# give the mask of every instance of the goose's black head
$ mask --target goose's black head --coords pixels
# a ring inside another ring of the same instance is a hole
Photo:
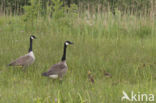
[[[70,41],[65,41],[65,43],[63,44],[67,45],[65,46],[70,45],[74,43]]]
[[[64,44],[64,49],[62,59],[62,61],[65,61],[66,59],[66,51],[67,45],[70,45],[74,43],[70,41],[65,41]]]
[[[37,38],[33,35],[31,35],[30,38],[30,39],[34,40],[32,39],[36,39]]]
[[[29,52],[33,51],[32,50],[32,47],[33,39],[35,39],[37,38],[33,35],[31,35],[30,38],[30,45]]]

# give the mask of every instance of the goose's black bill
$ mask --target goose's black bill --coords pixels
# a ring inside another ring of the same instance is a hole
[[[72,42],[70,42],[70,44],[75,44]]]

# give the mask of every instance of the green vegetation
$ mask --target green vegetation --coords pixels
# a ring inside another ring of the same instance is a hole
[[[0,103],[121,103],[122,91],[126,91],[129,96],[131,91],[156,95],[156,28],[156,20],[153,15],[151,16],[144,15],[138,16],[125,13],[126,14],[121,13],[118,9],[115,9],[115,14],[109,11],[102,13],[82,12],[78,12],[80,9],[74,4],[69,8],[65,6],[61,8],[56,0],[55,5],[47,8],[46,17],[37,11],[39,6],[30,5],[25,8],[25,13],[20,16],[1,16],[0,19],[0,89]],[[63,51],[63,42],[69,40],[74,42],[74,46],[69,46],[67,50],[67,62],[69,69],[62,82],[58,80],[54,80],[41,76],[41,73],[46,71],[54,64],[61,60],[61,58]],[[27,53],[29,45],[29,37],[31,33],[39,39],[34,40],[33,50],[36,57],[35,63],[27,68],[24,72],[20,67],[9,67],[6,65],[16,58]],[[96,83],[91,83],[88,78],[88,74],[90,70]],[[112,76],[112,78],[104,76],[104,71],[109,72]],[[35,13],[28,9],[34,7]]]
[[[148,14],[152,12],[153,12],[153,7],[155,10],[156,1],[154,0],[60,0],[63,4],[63,6],[67,6],[69,7],[73,4],[75,4],[81,8],[81,10],[88,8],[91,8],[89,9],[93,12],[94,10],[95,12],[101,10],[107,11],[107,8],[110,8],[113,13],[117,7],[120,11],[130,13],[144,14]],[[25,6],[29,6],[33,3],[31,2],[37,2],[41,5],[39,6],[43,9],[39,12],[42,12],[43,15],[45,13],[48,6],[49,5],[53,5],[53,2],[58,0],[1,0],[0,3],[0,12],[3,12],[4,14],[15,15],[24,13],[23,7]]]

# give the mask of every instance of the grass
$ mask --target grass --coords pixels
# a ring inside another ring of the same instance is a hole
[[[14,17],[4,16],[0,17],[0,89],[0,103],[121,103],[122,91],[126,91],[130,95],[131,91],[143,93],[147,93],[156,95],[156,33],[155,31],[156,21],[147,17],[137,17],[130,15],[124,15],[122,16],[119,14],[115,16],[110,14],[106,15],[97,15],[93,18],[80,17],[69,23],[67,18],[56,21],[49,19],[38,18],[37,22],[33,26],[28,22],[23,22],[22,17]],[[62,82],[62,83],[58,80],[53,80],[41,76],[41,73],[46,71],[54,64],[60,61],[63,50],[63,44],[66,39],[74,42],[74,45],[67,48],[67,62],[69,69]],[[35,35],[38,39],[34,40],[33,48],[36,58],[36,62],[24,71],[17,67],[8,67],[7,64],[18,57],[27,53],[29,46],[29,35],[31,34]],[[93,85],[88,79],[88,72],[90,70],[96,82]],[[104,76],[104,71],[109,72],[112,76],[112,78],[108,78]]]

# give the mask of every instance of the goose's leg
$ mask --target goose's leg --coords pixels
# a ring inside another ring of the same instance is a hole
[[[22,66],[22,70],[25,71],[26,71],[26,66]]]
[[[61,77],[58,79],[61,81],[64,79]]]
[[[59,75],[59,80],[60,84],[62,84],[63,78],[63,76],[61,75]]]

